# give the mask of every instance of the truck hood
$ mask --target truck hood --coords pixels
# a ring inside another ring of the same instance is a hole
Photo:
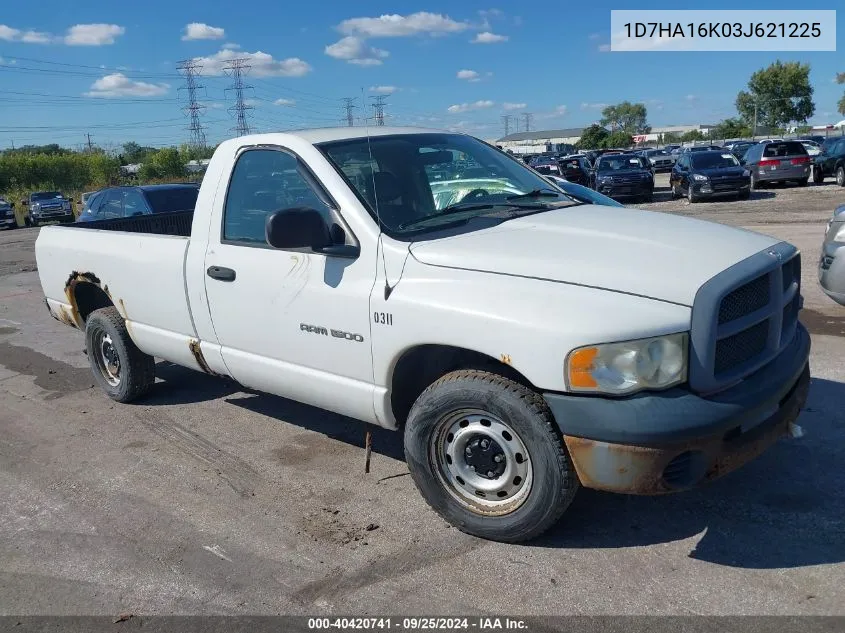
[[[418,261],[430,265],[541,279],[606,289],[691,306],[696,293],[703,283],[732,265],[780,241],[768,236],[711,222],[634,209],[588,205],[549,211],[507,221],[495,227],[435,240],[413,243],[409,250]]]

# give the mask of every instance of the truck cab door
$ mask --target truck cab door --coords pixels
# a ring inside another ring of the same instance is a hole
[[[204,264],[205,286],[211,319],[224,363],[231,376],[243,385],[290,398],[364,420],[373,420],[373,382],[369,298],[375,277],[375,255],[357,256],[355,248],[339,249],[338,254],[315,252],[308,248],[272,248],[264,236],[268,217],[279,210],[308,208],[319,212],[336,243],[357,244],[337,205],[310,169],[292,152],[280,147],[244,147],[237,155],[225,192],[219,225],[212,222]]]

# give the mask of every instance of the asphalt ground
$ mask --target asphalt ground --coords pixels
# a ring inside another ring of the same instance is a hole
[[[245,392],[232,383],[160,362],[152,395],[132,406],[115,404],[96,389],[84,355],[82,334],[51,319],[44,306],[32,250],[38,228],[0,233],[0,614],[338,614],[357,615],[458,614],[845,614],[845,310],[826,298],[817,286],[816,264],[825,224],[835,206],[845,202],[845,190],[830,184],[799,189],[780,187],[755,192],[749,202],[667,202],[666,177],[661,174],[655,203],[641,206],[746,227],[794,242],[803,252],[803,320],[813,335],[810,400],[798,421],[807,434],[801,439],[783,439],[757,460],[721,480],[689,493],[662,497],[629,497],[582,490],[558,526],[530,545],[499,545],[463,535],[428,509],[407,475],[399,433],[375,430],[371,473],[364,474],[363,424],[274,396]]]

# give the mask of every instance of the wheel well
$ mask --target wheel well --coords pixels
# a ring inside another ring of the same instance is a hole
[[[88,282],[76,283],[73,289],[73,297],[75,304],[76,310],[84,323],[90,314],[94,311],[101,308],[113,306],[114,304],[106,292],[96,284]]]
[[[443,375],[459,369],[480,369],[495,373],[531,388],[534,388],[528,379],[510,365],[485,354],[459,347],[429,344],[418,346],[405,351],[397,362],[393,372],[390,388],[392,413],[399,426],[403,425],[411,408],[418,397],[427,387]]]

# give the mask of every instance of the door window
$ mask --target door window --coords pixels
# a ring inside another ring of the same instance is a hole
[[[296,157],[281,150],[257,149],[244,152],[238,159],[232,174],[224,210],[223,240],[248,244],[265,244],[265,226],[267,217],[275,211],[299,207],[305,207],[320,211],[329,226],[333,223],[330,207],[316,191],[310,176]]]
[[[124,208],[124,215],[127,217],[141,215],[148,213],[147,206],[143,197],[137,190],[128,190],[124,192],[123,202]]]

